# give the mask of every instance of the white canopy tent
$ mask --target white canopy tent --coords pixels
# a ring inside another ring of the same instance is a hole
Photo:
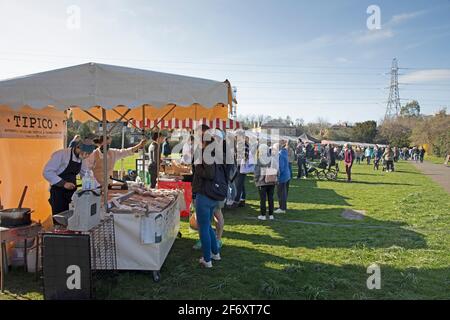
[[[233,98],[231,86],[228,80],[221,82],[191,77],[103,64],[89,63],[0,81],[0,113],[0,135],[1,139],[3,122],[11,121],[4,116],[12,112],[35,113],[39,110],[40,114],[65,111],[67,115],[72,114],[75,120],[85,121],[94,119],[102,123],[102,128],[107,128],[107,123],[111,121],[137,120],[146,119],[146,112],[163,112],[162,119],[176,108],[180,107],[180,113],[185,114],[193,113],[197,116],[209,110],[213,113],[228,114],[233,106]],[[107,183],[104,187],[104,204],[107,205]],[[103,157],[106,178],[107,157]],[[107,132],[103,130],[105,149]]]
[[[80,65],[44,72],[6,80],[0,82],[0,103],[14,109],[27,105],[36,108],[41,108],[49,105],[59,109],[66,109],[72,107],[79,107],[88,108],[98,106],[109,109],[119,106],[138,107],[144,105],[149,105],[160,108],[168,104],[173,104],[186,107],[196,104],[211,108],[219,103],[229,104],[229,83],[177,75],[110,65],[90,63]]]

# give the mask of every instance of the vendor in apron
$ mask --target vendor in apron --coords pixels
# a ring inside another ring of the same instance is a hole
[[[77,142],[73,147],[60,150],[53,153],[50,159],[45,166],[43,173],[44,177],[50,184],[50,197],[49,202],[52,209],[52,215],[56,215],[69,209],[69,205],[71,201],[72,196],[76,190],[76,185],[77,175],[79,174],[83,176],[88,173],[89,168],[84,160],[94,151],[96,146],[93,141],[89,139],[85,139]]]
[[[147,140],[142,139],[140,143],[133,147],[125,149],[114,149],[110,148],[111,141],[112,141],[111,137],[107,137],[107,167],[107,176],[112,178],[115,164],[117,161],[132,155],[137,151],[145,146]],[[96,138],[94,141],[98,148],[91,154],[87,160],[87,164],[89,168],[93,171],[94,176],[99,185],[103,187],[104,181],[103,158],[104,154],[103,149],[103,137]],[[112,182],[109,180],[108,184]]]

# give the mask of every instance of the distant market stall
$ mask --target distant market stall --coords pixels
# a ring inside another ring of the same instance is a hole
[[[102,128],[107,128],[108,123],[126,121],[139,121],[143,123],[142,134],[151,127],[146,125],[146,119],[153,118],[162,120],[167,119],[228,119],[228,115],[233,112],[233,98],[231,84],[227,81],[222,82],[117,66],[93,63],[79,65],[12,79],[0,81],[0,146],[3,150],[0,154],[0,193],[2,204],[5,208],[16,206],[24,181],[31,190],[28,204],[34,211],[31,219],[45,223],[47,229],[51,224],[51,211],[48,202],[48,185],[42,176],[42,169],[53,152],[63,147],[67,116],[82,122],[92,120],[102,123]],[[102,185],[102,198],[101,209],[103,218],[110,215],[111,199],[108,195],[108,184]],[[169,250],[174,240],[179,223],[172,221],[169,225],[176,229],[166,231],[171,237],[165,237],[165,249]],[[133,211],[132,215],[136,217],[135,226],[141,226],[147,213]],[[133,236],[134,241],[127,244],[139,248],[143,234]],[[108,180],[108,157],[103,157],[104,181]],[[107,129],[103,130],[104,151],[107,149]],[[76,207],[73,214],[86,215],[86,212],[77,212]],[[179,221],[179,214],[171,216]],[[126,230],[140,230],[135,227]]]
[[[325,145],[326,144],[330,144],[338,146],[342,146],[348,143],[349,144],[356,147],[356,146],[368,148],[373,148],[376,146],[383,148],[387,147],[387,145],[381,144],[365,143],[357,142],[341,141],[323,140],[322,139],[321,144]]]

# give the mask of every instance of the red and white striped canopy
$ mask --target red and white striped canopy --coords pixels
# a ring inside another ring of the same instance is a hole
[[[157,127],[161,129],[194,129],[203,124],[207,125],[211,128],[215,129],[217,128],[222,130],[229,129],[239,129],[241,124],[237,121],[229,119],[225,120],[221,119],[212,119],[214,120],[202,119],[198,120],[188,119],[182,120],[173,118],[175,119],[161,120]],[[150,129],[154,127],[159,120],[146,119],[145,124],[145,128]],[[143,121],[132,120],[131,122],[138,128],[143,128],[144,126]]]

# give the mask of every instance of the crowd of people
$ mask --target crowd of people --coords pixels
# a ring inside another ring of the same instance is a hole
[[[183,147],[181,158],[184,163],[191,162],[193,166],[193,180],[192,185],[196,222],[200,240],[194,245],[194,249],[201,249],[203,255],[199,261],[201,265],[207,268],[212,268],[212,262],[220,260],[221,239],[225,222],[222,211],[225,207],[230,210],[246,206],[247,191],[245,186],[248,174],[254,174],[254,183],[257,188],[260,200],[260,209],[259,220],[274,220],[274,215],[287,212],[287,202],[289,191],[289,183],[292,177],[292,164],[296,153],[289,150],[288,141],[279,141],[279,143],[263,143],[251,144],[248,137],[236,137],[232,142],[236,151],[231,157],[232,161],[223,161],[227,156],[227,145],[230,141],[225,139],[225,133],[220,130],[214,130],[212,134],[207,126],[202,126],[202,135],[212,135],[206,139],[202,138],[202,153],[213,143],[223,144],[224,153],[222,157],[216,157],[213,163],[208,162],[205,156],[201,157],[201,162],[196,161],[196,154],[194,138],[189,138]],[[278,208],[275,208],[275,193],[278,198]],[[215,231],[212,227],[211,222],[215,222]],[[220,187],[225,184],[225,188]]]
[[[194,135],[190,135],[180,150],[182,163],[192,165],[193,170],[192,185],[195,220],[195,227],[199,233],[199,239],[194,248],[202,251],[201,265],[208,268],[212,267],[212,261],[217,261],[221,259],[220,253],[225,222],[223,212],[224,208],[232,210],[246,206],[246,183],[248,174],[254,174],[253,182],[257,188],[259,199],[259,214],[257,219],[263,221],[275,219],[275,214],[283,214],[287,212],[290,180],[294,178],[293,173],[293,165],[298,167],[297,179],[307,179],[310,172],[310,163],[315,160],[323,162],[326,169],[339,171],[339,162],[344,164],[347,182],[352,182],[352,165],[373,165],[373,170],[379,170],[381,163],[384,172],[393,172],[395,163],[401,159],[406,160],[423,161],[425,152],[424,147],[402,148],[375,145],[369,147],[353,146],[348,143],[341,145],[326,144],[322,145],[299,139],[295,144],[283,139],[273,144],[269,141],[251,141],[244,135],[235,137],[230,143],[234,145],[231,163],[227,154],[230,141],[222,130],[212,130],[204,124],[201,129],[200,161],[198,161]],[[69,147],[65,161],[54,173],[60,176],[62,181],[75,183],[75,179],[66,179],[64,168],[72,175],[82,169],[81,164],[73,162],[70,156],[72,152],[78,157],[78,152],[89,151],[86,157],[86,167],[93,170],[95,178],[102,184],[102,173],[103,141],[101,137],[89,143],[76,137]],[[149,168],[151,187],[156,187],[159,168],[162,156],[168,157],[172,152],[170,142],[166,136],[159,133],[153,133],[148,148]],[[143,141],[134,147],[122,150],[108,149],[108,159],[112,167],[108,168],[108,174],[117,160],[133,153],[144,146],[147,141]],[[219,162],[213,151],[214,161],[205,160],[204,153],[213,142],[224,148]],[[60,209],[54,200],[54,212],[60,211],[67,206],[66,200]],[[61,183],[55,178],[52,182],[56,184]],[[51,198],[62,198],[55,194]],[[278,201],[276,209],[275,195]],[[205,134],[210,137],[205,139]],[[215,229],[211,226],[215,223]]]
[[[195,210],[197,217],[200,239],[194,248],[203,250],[203,256],[200,263],[206,267],[212,267],[212,260],[220,260],[219,252],[222,245],[221,239],[224,225],[224,220],[222,211],[224,207],[231,210],[245,206],[246,193],[245,184],[250,173],[254,175],[254,183],[258,191],[259,201],[259,214],[257,218],[262,221],[275,219],[275,214],[282,214],[287,212],[290,180],[294,178],[293,173],[293,166],[298,165],[297,179],[307,179],[309,171],[309,163],[317,159],[325,162],[328,169],[339,170],[339,161],[344,163],[347,183],[352,181],[352,168],[354,163],[372,165],[374,170],[380,170],[380,163],[384,172],[391,172],[395,171],[395,163],[401,159],[405,160],[412,159],[416,161],[423,161],[425,151],[423,147],[403,148],[376,145],[369,147],[353,146],[348,143],[340,146],[330,144],[326,145],[314,144],[308,141],[304,143],[300,138],[295,145],[285,140],[272,144],[270,142],[260,143],[250,146],[248,138],[244,139],[243,145],[244,152],[242,157],[235,156],[233,165],[224,164],[225,180],[228,185],[228,193],[223,195],[223,199],[210,202],[211,198],[205,200],[205,190],[199,186],[208,185],[203,179],[213,179],[213,173],[205,174],[204,166],[211,166],[204,163],[194,165],[194,181],[197,181],[195,189]],[[192,161],[192,157],[183,151],[182,159]],[[190,148],[183,147],[183,150],[192,150],[193,138],[189,141]],[[211,226],[211,221],[215,221],[216,225],[215,232]],[[220,166],[216,164],[215,169],[217,173]],[[275,197],[278,201],[278,208],[276,208]],[[224,139],[223,133],[218,139]],[[256,152],[252,152],[252,148],[256,147]],[[205,126],[204,131],[208,130]]]

